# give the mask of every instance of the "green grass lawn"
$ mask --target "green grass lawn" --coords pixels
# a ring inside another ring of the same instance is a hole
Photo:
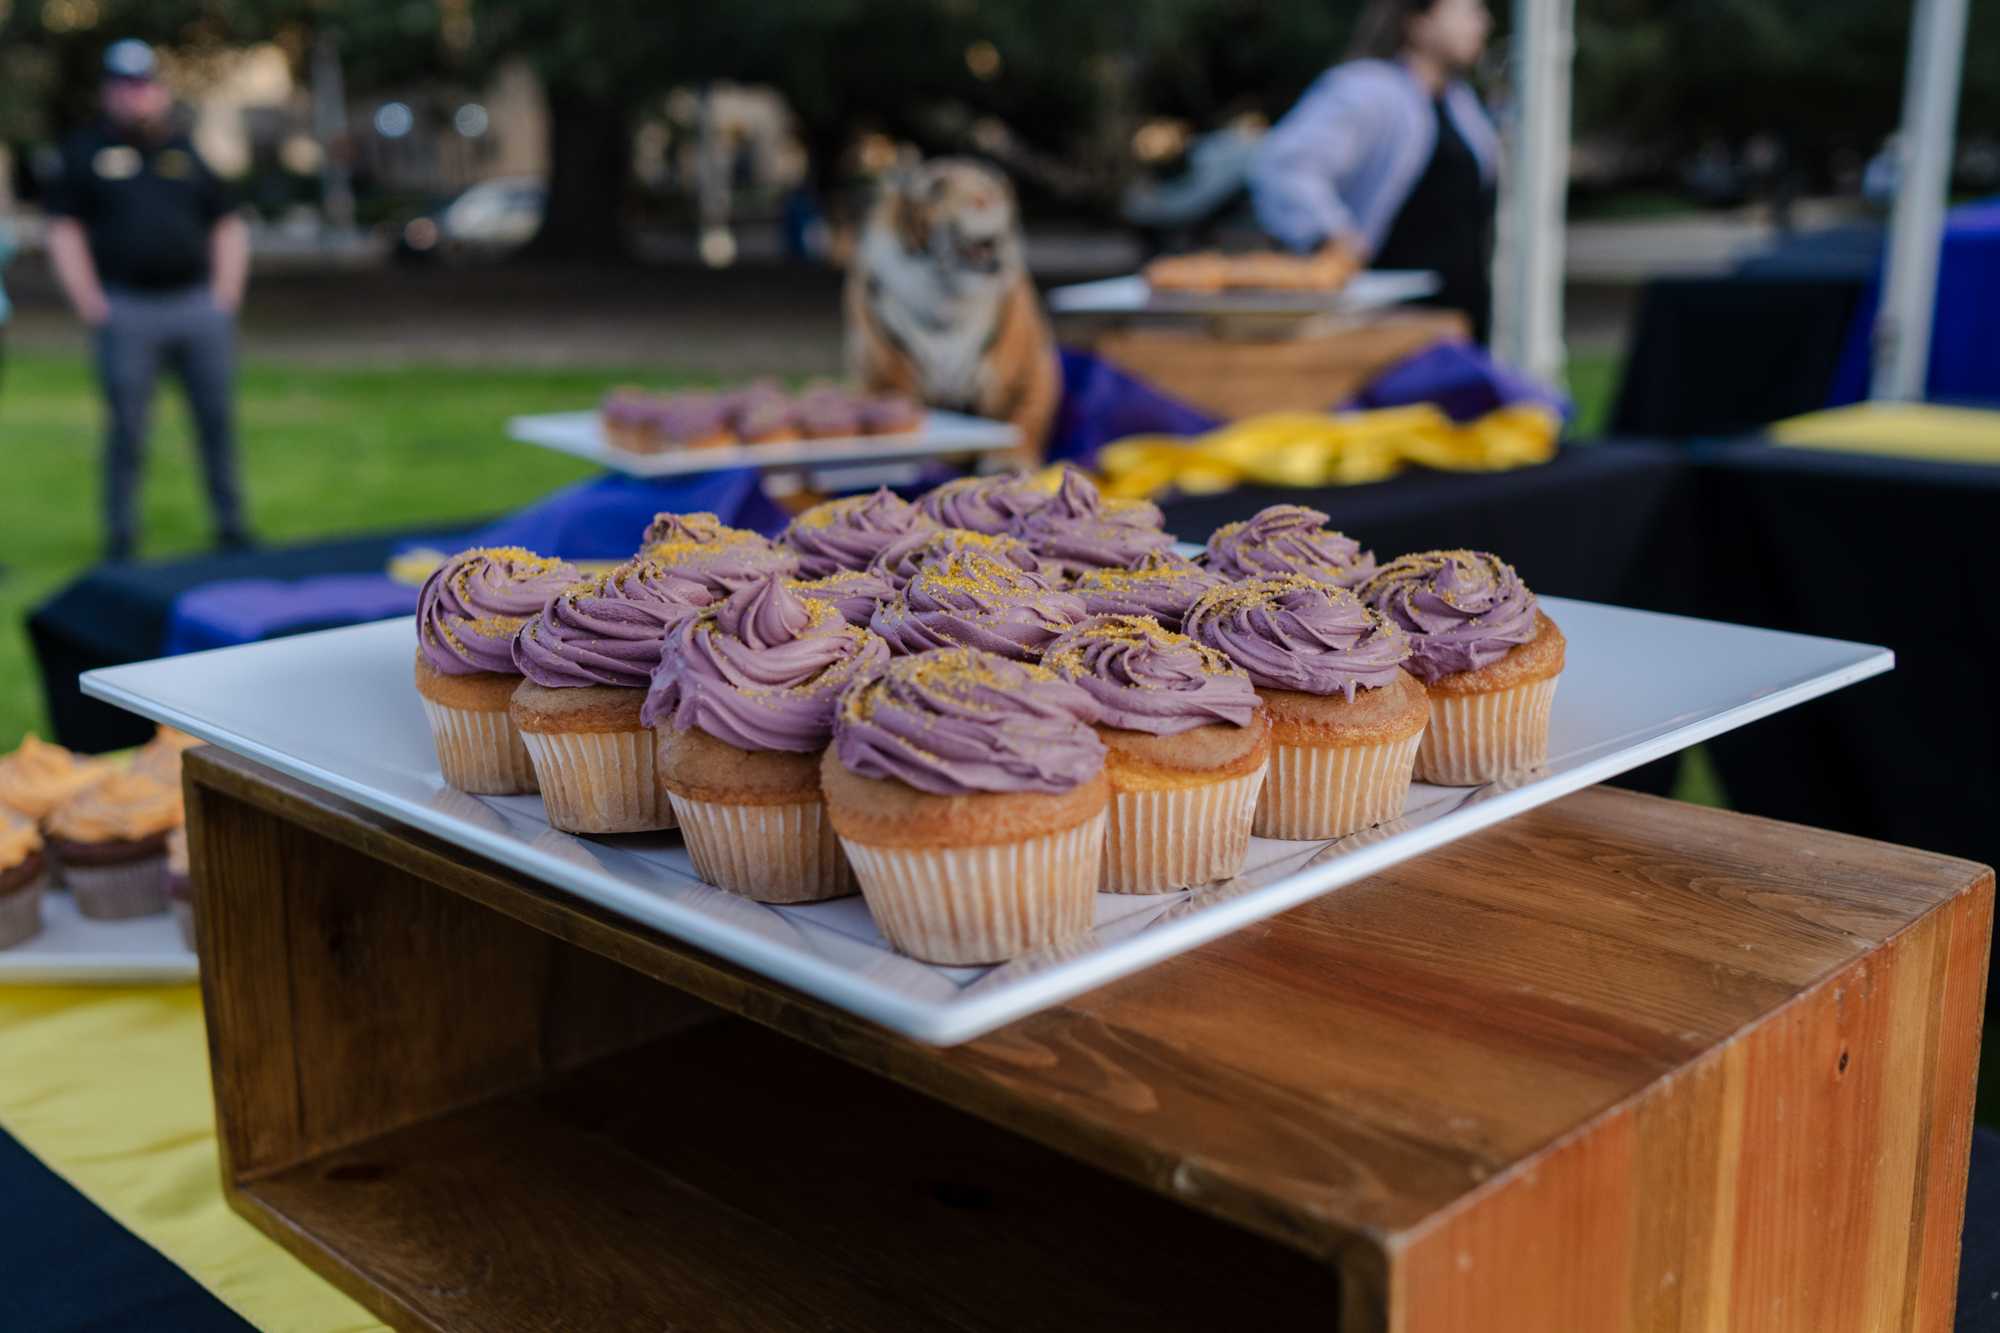
[[[271,543],[472,518],[515,508],[593,471],[586,463],[506,441],[501,424],[509,415],[592,403],[616,370],[463,371],[444,369],[346,370],[252,365],[243,373],[239,401],[244,480],[256,532]],[[7,482],[0,508],[0,749],[10,749],[25,729],[46,730],[39,684],[23,629],[27,610],[95,560],[103,540],[99,511],[99,406],[87,367],[76,358],[46,353],[10,354],[0,386],[0,441],[4,441]],[[211,539],[183,403],[175,391],[161,393],[144,491],[144,557],[200,551]]]

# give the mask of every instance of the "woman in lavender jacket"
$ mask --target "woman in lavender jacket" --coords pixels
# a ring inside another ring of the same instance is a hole
[[[1492,124],[1464,76],[1483,52],[1492,21],[1483,0],[1372,0],[1357,26],[1349,60],[1323,73],[1260,144],[1249,181],[1259,222],[1278,241],[1297,252],[1337,245],[1372,267],[1434,269],[1444,284],[1429,303],[1465,311],[1482,343],[1490,324],[1492,244],[1498,145]]]

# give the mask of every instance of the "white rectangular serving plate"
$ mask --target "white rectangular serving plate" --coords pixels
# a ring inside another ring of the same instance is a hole
[[[760,905],[699,883],[677,834],[579,838],[549,828],[538,797],[474,798],[444,786],[410,675],[414,630],[408,618],[88,672],[81,679],[84,692],[218,744],[923,1042],[955,1044],[1606,778],[1892,667],[1893,655],[1883,648],[1544,597],[1568,639],[1567,666],[1555,699],[1549,763],[1532,774],[1474,790],[1415,786],[1402,819],[1328,844],[1255,839],[1244,874],[1203,890],[1148,896],[1098,895],[1095,930],[1081,939],[995,968],[940,967],[890,951],[859,897],[791,908]]]
[[[1011,424],[950,411],[930,410],[917,429],[900,433],[665,450],[645,455],[612,447],[604,436],[597,410],[518,416],[507,421],[509,438],[586,458],[610,469],[641,477],[683,476],[737,468],[773,469],[913,459],[1006,449],[1016,445],[1019,434]]]
[[[43,893],[43,931],[19,945],[0,950],[0,985],[129,985],[182,983],[195,980],[198,974],[197,956],[186,946],[171,912],[111,922],[81,916],[69,893],[51,890]]]
[[[1054,288],[1046,296],[1053,313],[1218,316],[1254,316],[1358,314],[1409,302],[1434,293],[1442,285],[1438,274],[1428,270],[1369,270],[1356,274],[1346,285],[1332,291],[1225,289],[1213,291],[1154,290],[1142,275],[1135,274]]]

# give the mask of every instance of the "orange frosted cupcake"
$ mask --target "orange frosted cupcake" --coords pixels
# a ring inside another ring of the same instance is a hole
[[[157,727],[155,735],[133,757],[129,770],[178,789],[181,784],[181,759],[186,751],[201,744],[200,739],[163,724]]]
[[[1187,614],[1187,634],[1220,651],[1246,670],[1270,713],[1273,730],[1271,764],[1253,828],[1258,836],[1291,839],[1335,839],[1401,815],[1429,711],[1423,685],[1401,669],[1410,652],[1409,638],[1345,589],[1300,574],[1235,584],[1206,594]]]
[[[39,933],[42,926],[41,905],[48,878],[48,859],[34,820],[0,808],[0,950],[21,943]]]
[[[1425,682],[1431,719],[1416,761],[1417,780],[1446,785],[1477,785],[1540,766],[1546,761],[1552,701],[1565,660],[1565,638],[1512,567],[1484,551],[1452,550],[1405,555],[1383,567],[1362,591],[1368,602],[1407,633],[1412,649],[1404,668]]]
[[[29,733],[14,752],[0,759],[0,804],[38,821],[45,819],[58,805],[112,771],[101,761],[82,758],[61,746],[43,742]]]
[[[1113,793],[1100,889],[1120,893],[1163,893],[1234,876],[1243,866],[1269,757],[1271,725],[1248,675],[1218,652],[1142,616],[1098,616],[1059,637],[1045,652],[1041,664],[1083,689],[1101,709],[1096,731],[1107,749],[1106,770]]]
[[[182,823],[181,791],[142,775],[115,772],[64,802],[47,819],[48,842],[63,866],[64,879],[82,915],[106,920],[165,912],[165,853],[168,834]]]
[[[182,825],[172,830],[167,837],[164,890],[184,942],[191,951],[196,948],[193,887],[191,879],[186,828]]]
[[[878,928],[897,951],[945,965],[1002,962],[1085,933],[1092,927],[1110,789],[1104,770],[1105,747],[1091,726],[1099,711],[1085,691],[1044,668],[961,647],[902,657],[843,697],[821,776],[829,812]]]
[[[415,682],[430,726],[444,782],[470,794],[502,795],[534,792],[537,788],[532,760],[507,710],[521,678],[513,660],[513,641],[522,624],[558,592],[582,576],[572,565],[515,548],[487,548],[464,551],[446,561],[424,584],[418,600]]]

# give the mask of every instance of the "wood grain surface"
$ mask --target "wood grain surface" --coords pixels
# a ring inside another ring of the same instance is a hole
[[[1339,1283],[1314,1293],[1332,1325],[1362,1329],[1948,1329],[1993,895],[1989,870],[1947,858],[1599,788],[1571,797],[961,1047],[927,1049],[231,756],[191,757],[189,782],[219,1109],[238,1206],[410,1327],[488,1326],[411,1316],[408,1277],[385,1286],[383,1240],[307,1185],[330,1152],[422,1143],[475,1160],[495,1115],[528,1116],[514,1131],[565,1143],[589,1117],[575,1099],[615,1108],[618,1050],[703,1050],[702,1078],[716,1077],[711,1028],[750,1050],[749,1033],[712,1011],[741,1015],[1183,1205],[1337,1270]],[[606,1139],[722,1208],[814,1232],[798,1290],[899,1246],[887,1216],[858,1205],[850,1235],[829,1211],[837,1182],[789,1173],[806,1207],[790,1222],[740,1202],[789,1188],[736,1160],[772,1131],[748,1110],[724,1122],[675,1119],[656,1160],[630,1125],[591,1131],[575,1170],[600,1171]],[[798,1133],[863,1102],[874,1081],[825,1079],[839,1094],[806,1099]],[[745,1128],[721,1163],[682,1154],[685,1136]],[[488,1166],[502,1192],[557,1190],[559,1178],[525,1168],[510,1184]],[[965,1240],[1011,1270],[1040,1262],[991,1238]],[[943,1284],[916,1299],[890,1285],[886,1308],[949,1308]],[[927,1153],[972,1131],[955,1127],[923,1140]]]

